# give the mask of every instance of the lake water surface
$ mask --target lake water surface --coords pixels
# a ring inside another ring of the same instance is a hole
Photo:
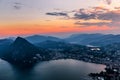
[[[99,72],[103,70],[104,70],[105,66],[105,65],[89,63],[84,62],[76,60],[70,59],[65,59],[67,60],[62,59],[60,60],[55,60],[43,62],[41,62],[37,64],[32,68],[27,70],[19,69],[15,67],[14,67],[10,64],[7,62],[3,60],[0,60],[0,80],[90,80],[88,76],[88,74],[92,72],[94,73]]]

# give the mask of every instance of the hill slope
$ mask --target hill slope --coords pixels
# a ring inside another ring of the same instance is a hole
[[[116,43],[120,42],[120,35],[116,35],[108,34],[109,35],[101,34],[77,34],[70,36],[70,37],[65,39],[67,42],[79,44],[84,45],[88,45],[101,46],[107,45],[112,43]]]
[[[49,40],[56,41],[61,41],[63,40],[55,37],[49,36],[36,35],[31,36],[25,37],[25,39],[32,43],[37,43]]]
[[[48,56],[47,51],[43,50],[44,49],[39,49],[39,48],[30,43],[26,40],[20,37],[19,37],[17,38],[16,39],[9,47],[8,51],[7,52],[3,57],[3,59],[4,59],[11,63],[18,64],[31,64],[36,62],[39,61],[45,60],[45,55],[47,54]]]

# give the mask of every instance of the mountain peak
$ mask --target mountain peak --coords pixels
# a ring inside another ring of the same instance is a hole
[[[28,41],[25,39],[21,37],[17,37],[13,43],[10,45],[16,47],[22,47],[20,46],[24,47],[28,47],[29,45],[29,47],[34,45],[32,44]]]
[[[21,43],[26,42],[24,43],[28,42],[27,43],[29,42],[25,39],[21,37],[17,37],[14,42],[15,43]]]
[[[25,39],[21,37],[17,37],[16,40],[23,40]]]

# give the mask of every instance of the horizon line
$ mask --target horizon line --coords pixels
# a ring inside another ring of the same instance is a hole
[[[0,37],[0,39],[8,39],[20,37],[24,37],[23,38],[31,36],[44,36],[48,37],[46,36],[50,37],[49,36],[63,39],[69,37],[73,35],[86,34],[96,34],[109,35],[120,35],[118,32],[118,34],[112,33],[71,33],[73,34],[68,34],[68,36],[64,36],[64,37],[59,35],[55,35],[43,34],[32,34],[26,35],[28,34],[24,35],[14,35],[2,37]]]

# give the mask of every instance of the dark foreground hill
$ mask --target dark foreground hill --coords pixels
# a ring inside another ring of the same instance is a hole
[[[26,40],[20,37],[17,37],[19,38],[15,38],[17,39],[11,44],[2,58],[6,60],[11,63],[19,65],[30,64],[40,61],[46,60],[46,54],[48,57],[49,54],[46,50],[42,49],[39,48],[30,43]]]

